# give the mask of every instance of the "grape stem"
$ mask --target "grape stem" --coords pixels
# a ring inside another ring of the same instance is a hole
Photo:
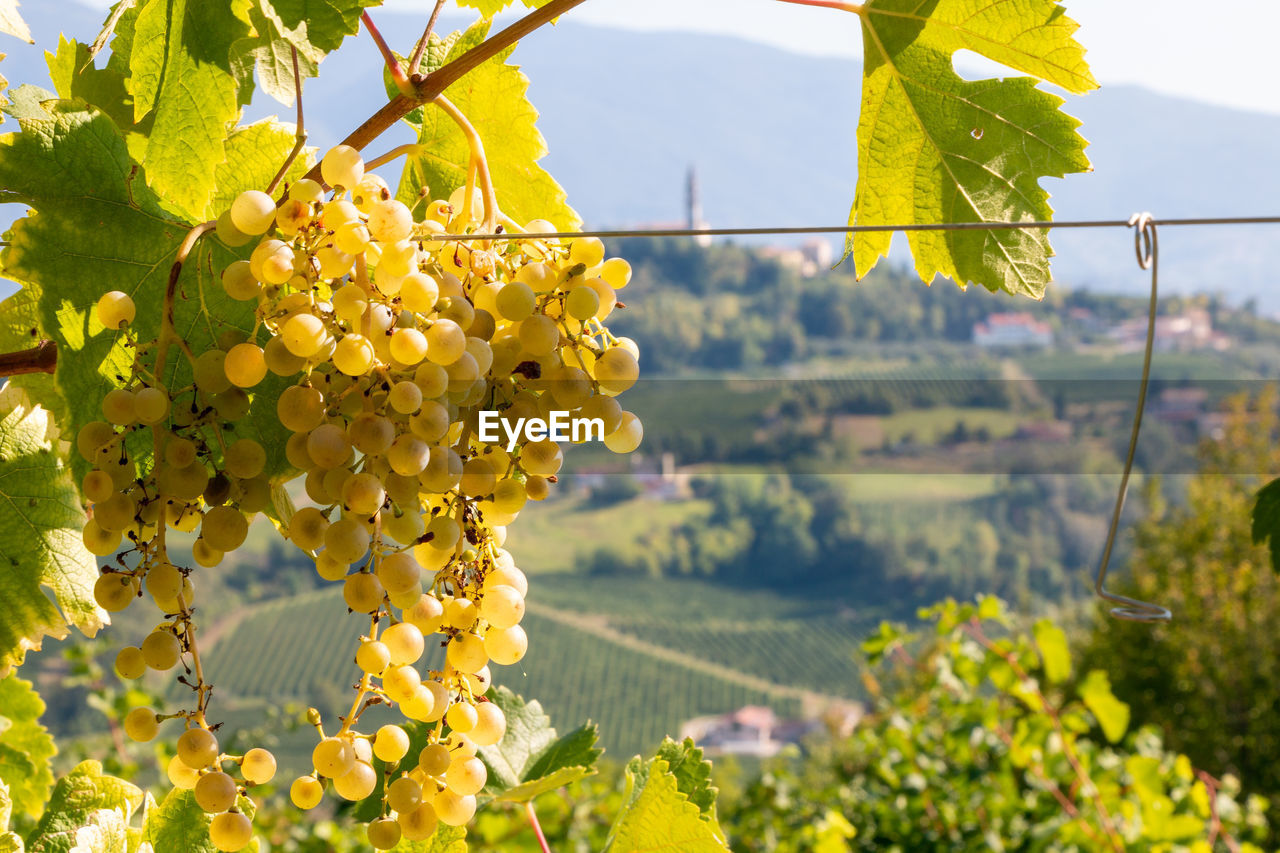
[[[51,340],[42,340],[35,347],[17,352],[0,354],[0,376],[11,376],[34,373],[55,373],[57,359],[57,344]]]
[[[532,800],[528,800],[525,805],[526,813],[537,840],[542,853],[551,853],[551,849],[539,822]]]
[[[496,226],[497,206],[496,197],[482,141],[474,127],[462,112],[447,98],[443,94],[436,97],[433,103],[455,122],[466,138],[470,149],[472,161],[476,168],[483,199],[484,213],[483,230],[491,234]],[[467,196],[464,200],[464,211],[469,210],[471,201],[470,194],[470,181],[469,179]]]
[[[780,2],[835,9],[850,12],[854,14],[861,15],[865,13],[865,7],[861,4],[838,2],[835,0],[780,0]]]
[[[416,46],[407,66],[412,79],[417,75],[417,71],[429,42],[430,38],[446,0],[437,0],[422,36]]]
[[[552,0],[437,70],[425,76],[415,75],[411,80],[413,95],[400,94],[377,111],[344,139],[343,144],[361,150],[417,107],[433,101],[451,85],[483,63],[514,44],[521,38],[580,4],[586,0]],[[323,181],[318,162],[305,176],[318,182]]]
[[[381,52],[389,72],[399,91],[403,94],[411,96],[414,94],[414,89],[402,65],[391,50],[367,11],[363,11],[361,15],[361,19]]]
[[[366,171],[371,171],[384,165],[392,161],[401,156],[416,154],[422,147],[414,143],[409,143],[398,146],[383,154],[370,160],[365,161],[365,167]]]
[[[304,122],[303,105],[303,91],[297,51],[296,47],[291,47],[297,112],[295,145],[266,190],[269,195],[274,192],[303,149],[307,138]]]

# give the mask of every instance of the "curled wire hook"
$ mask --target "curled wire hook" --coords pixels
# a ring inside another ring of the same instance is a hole
[[[1172,620],[1171,612],[1162,606],[1109,592],[1104,585],[1127,493],[1145,407],[1154,343],[1158,298],[1158,238],[1155,220],[1149,212],[1132,215],[1128,225],[1134,228],[1134,246],[1139,268],[1151,271],[1151,291],[1143,365],[1134,419],[1121,481],[1104,548],[1095,579],[1095,592],[1101,599],[1118,605],[1109,610],[1112,616],[1119,619],[1141,622],[1163,622]]]

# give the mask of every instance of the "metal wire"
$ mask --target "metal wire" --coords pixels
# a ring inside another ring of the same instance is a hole
[[[888,232],[1021,230],[1031,229],[1134,228],[1134,217],[1127,219],[1101,220],[1024,221],[997,221],[966,223],[753,227],[692,229],[670,228],[647,229],[639,228],[540,233],[512,232],[452,234],[440,233],[425,233],[417,235],[419,239],[437,241],[571,239],[585,237],[611,238],[648,237],[693,237],[879,233]],[[1252,217],[1205,217],[1161,219],[1160,226],[1207,226],[1261,224],[1280,224],[1280,216],[1256,216]]]

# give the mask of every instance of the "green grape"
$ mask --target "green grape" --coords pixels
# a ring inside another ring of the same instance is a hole
[[[292,183],[289,187],[288,196],[292,199],[312,204],[321,204],[324,199],[324,187],[316,181],[306,178],[302,178]]]
[[[371,240],[370,232],[363,222],[356,220],[345,223],[336,230],[333,238],[335,246],[343,253],[354,255],[361,255]]]
[[[353,744],[350,738],[326,737],[313,749],[312,762],[316,772],[329,778],[335,778],[343,775],[350,771],[355,764],[356,758]]]
[[[221,279],[225,292],[233,299],[239,301],[246,301],[255,300],[262,294],[262,287],[254,276],[248,261],[238,260],[233,262],[223,271]]]
[[[432,805],[440,822],[450,826],[462,826],[468,823],[475,814],[477,804],[476,799],[473,795],[460,796],[445,788],[434,799]]]
[[[500,585],[506,585],[516,589],[522,598],[526,598],[528,593],[528,580],[522,571],[509,562],[509,553],[500,550],[499,555],[507,554],[507,559],[499,562],[495,570],[486,576],[482,589],[483,594],[487,595],[490,591]]]
[[[381,606],[385,592],[379,580],[372,574],[360,572],[347,577],[344,583],[343,594],[344,600],[352,611],[360,613],[371,613],[375,611]]]
[[[235,198],[230,208],[231,223],[238,231],[248,235],[260,235],[269,230],[275,220],[276,206],[273,198],[264,192],[256,190],[247,190]]]
[[[597,277],[588,280],[585,285],[595,291],[598,299],[598,308],[593,315],[600,321],[606,320],[616,308],[617,300],[616,292],[601,278]]]
[[[428,346],[427,338],[423,333],[413,328],[402,328],[395,331],[390,340],[390,352],[394,360],[400,364],[411,367],[418,365],[426,357]]]
[[[277,767],[276,759],[270,751],[262,748],[252,748],[245,753],[241,765],[241,770],[247,782],[256,785],[266,784],[274,777]]]
[[[565,301],[565,311],[571,317],[583,322],[595,316],[600,306],[599,296],[594,289],[586,285],[577,285],[570,290]]]
[[[139,707],[131,710],[124,716],[123,727],[126,735],[131,739],[137,742],[149,742],[157,736],[159,723],[155,711],[147,707]]]
[[[321,276],[330,279],[338,279],[349,273],[355,264],[355,256],[343,253],[333,247],[326,246],[319,249],[316,253],[315,258],[319,265]]]
[[[364,289],[357,285],[349,283],[341,287],[333,294],[332,301],[334,313],[339,319],[351,323],[358,321],[362,318],[368,306],[368,297]]]
[[[175,599],[182,591],[184,577],[180,569],[168,562],[155,564],[147,572],[145,584],[148,591],[156,601],[169,601]]]
[[[422,632],[413,624],[406,622],[401,622],[390,627],[384,631],[381,638],[388,650],[391,664],[399,666],[416,663],[422,656],[425,646]]]
[[[466,632],[460,632],[448,644],[446,656],[449,664],[461,672],[476,672],[488,662],[490,655],[487,649],[487,642],[474,633]]]
[[[539,476],[550,476],[556,474],[563,463],[563,453],[553,441],[543,440],[529,444],[524,447],[520,457],[520,465],[527,473]]]
[[[368,338],[357,334],[348,334],[339,340],[332,357],[333,363],[341,372],[349,376],[362,376],[370,371],[376,359],[376,355],[373,344]]]
[[[226,773],[219,771],[214,771],[200,777],[194,789],[194,795],[197,803],[205,812],[214,814],[226,811],[235,804],[237,789],[235,781]]]
[[[212,765],[218,756],[218,743],[216,737],[206,729],[200,728],[188,728],[178,739],[176,745],[176,753],[178,758],[191,769],[201,770]]]
[[[634,385],[638,378],[639,372],[638,362],[630,352],[618,345],[606,350],[597,360],[594,367],[595,378],[609,394],[620,394]]]
[[[96,311],[99,320],[108,330],[117,330],[133,323],[136,316],[136,307],[131,297],[120,291],[111,291],[101,296],[97,304]]]
[[[331,469],[345,464],[351,455],[352,447],[343,429],[335,424],[325,423],[312,430],[308,435],[306,445],[308,454],[315,465],[320,468]]]
[[[253,235],[245,234],[236,228],[231,218],[231,213],[229,209],[220,214],[216,220],[215,233],[218,239],[225,245],[232,248],[244,246],[251,240]]]
[[[620,425],[613,433],[606,435],[604,442],[607,448],[616,453],[629,453],[635,450],[643,440],[643,425],[637,416],[630,412],[623,412]]]
[[[388,395],[388,404],[398,413],[408,415],[418,411],[423,401],[423,395],[421,389],[413,381],[403,380],[393,385]]]
[[[223,552],[213,547],[203,538],[197,538],[192,547],[194,561],[199,565],[208,568],[216,566],[220,564],[225,555]]]
[[[216,815],[211,821],[209,830],[210,840],[217,849],[226,853],[233,853],[244,849],[252,839],[252,824],[248,817],[238,812],[230,812]]]
[[[378,477],[367,473],[361,473],[348,477],[343,485],[341,494],[345,506],[353,512],[362,515],[372,515],[380,509],[386,497],[382,484]]]
[[[485,636],[483,642],[483,648],[488,657],[496,663],[504,665],[513,665],[523,658],[527,650],[528,642],[526,632],[518,625],[504,629],[491,629]]]
[[[99,449],[114,439],[116,435],[112,426],[104,421],[92,421],[84,425],[77,434],[76,442],[78,453],[87,461],[94,462]]]
[[[446,773],[446,782],[450,790],[459,795],[473,795],[478,793],[484,786],[487,780],[487,772],[484,764],[479,758],[471,757],[451,763]],[[456,707],[471,707],[466,705],[460,705]]]
[[[517,280],[503,286],[494,299],[494,306],[499,314],[506,320],[517,322],[524,320],[532,314],[536,307],[536,297],[529,285]]]
[[[326,550],[333,557],[350,565],[361,559],[367,551],[371,542],[370,534],[357,522],[349,518],[343,518],[331,524],[325,532],[324,539]]]
[[[427,357],[432,363],[443,366],[453,363],[465,352],[466,336],[459,324],[449,319],[440,319],[431,325],[425,333],[428,345]]]
[[[390,197],[390,190],[385,180],[379,175],[372,173],[365,173],[358,184],[352,191],[352,201],[361,213],[368,214],[376,203]]]
[[[483,702],[476,705],[477,721],[475,726],[467,736],[478,746],[489,746],[499,743],[506,734],[506,717],[499,706],[492,702]]]
[[[295,512],[289,523],[288,530],[288,537],[301,549],[307,551],[313,551],[323,546],[325,533],[330,525],[329,521],[319,509],[312,507],[303,507]]]
[[[429,443],[436,442],[443,438],[448,431],[450,424],[450,416],[447,408],[434,400],[427,400],[421,406],[419,412],[410,418],[410,428],[414,435]]]
[[[413,217],[409,208],[398,200],[390,199],[373,203],[369,210],[369,229],[375,240],[385,243],[393,243],[409,239],[413,229]]]
[[[138,509],[132,498],[118,491],[113,491],[109,497],[94,507],[94,518],[103,529],[112,532],[121,532],[129,528]]]
[[[632,273],[631,265],[623,258],[611,258],[604,261],[600,271],[600,276],[613,290],[619,290],[627,286],[631,279]]]
[[[321,174],[324,181],[332,187],[341,187],[347,189],[353,189],[358,186],[364,174],[364,163],[357,149],[347,145],[338,145],[328,151],[321,160]]]
[[[244,543],[248,530],[248,522],[238,509],[226,506],[219,506],[211,509],[206,513],[201,527],[202,536],[212,547],[225,553],[236,550]]]
[[[425,314],[431,311],[439,300],[439,286],[436,280],[425,274],[418,272],[411,272],[402,280],[399,293],[399,297],[402,305],[405,309],[418,314]]]
[[[226,355],[224,365],[226,376],[232,385],[242,388],[250,388],[261,382],[265,377],[268,371],[264,350],[255,344],[246,342],[238,344],[231,348]]]
[[[182,650],[179,640],[171,633],[167,631],[157,630],[151,632],[144,640],[140,647],[147,664],[152,670],[167,671],[177,665],[181,656]]]
[[[411,697],[401,699],[401,712],[409,719],[420,721],[432,721],[435,708],[435,693],[430,689],[430,685],[438,682],[428,682],[424,684],[420,684]]]
[[[138,647],[128,646],[118,652],[114,662],[114,668],[117,674],[123,679],[131,680],[140,678],[144,675],[147,669],[145,658]]]
[[[427,776],[436,777],[444,777],[451,762],[452,757],[447,747],[441,744],[432,744],[422,749],[419,754],[418,766]]]
[[[518,335],[520,343],[529,353],[535,356],[545,356],[553,352],[559,344],[560,333],[554,321],[550,318],[540,314],[535,314],[520,323]]]
[[[359,801],[369,796],[376,786],[378,776],[369,763],[364,761],[354,761],[350,770],[343,774],[334,778],[334,790],[343,798],[350,801]]]
[[[405,814],[416,810],[422,803],[423,792],[420,784],[408,776],[402,776],[387,785],[387,806],[399,814]],[[407,736],[404,745],[407,752],[408,743]],[[398,757],[392,761],[398,761]]]
[[[404,702],[413,697],[422,684],[420,675],[414,667],[409,665],[392,665],[385,673],[383,677],[383,685],[389,696],[395,701]]]
[[[264,361],[269,371],[273,374],[279,376],[290,376],[301,371],[306,366],[306,359],[292,354],[280,337],[272,337],[263,348]]]
[[[160,423],[167,417],[170,407],[169,395],[163,389],[152,387],[145,387],[137,391],[134,395],[134,408],[137,419],[143,424],[152,425]]]
[[[303,776],[294,780],[290,787],[290,798],[293,804],[300,809],[307,810],[313,809],[321,802],[323,795],[323,786],[318,780],[311,776]]]
[[[410,744],[408,735],[400,726],[389,724],[378,728],[373,744],[373,752],[381,760],[388,763],[394,763],[399,761],[407,754]],[[393,806],[396,811],[406,810]]]
[[[297,357],[308,358],[319,352],[325,341],[326,332],[323,320],[312,314],[301,313],[290,317],[280,329],[280,336],[289,351]]]
[[[356,662],[362,671],[371,674],[378,674],[384,671],[390,663],[390,653],[386,645],[380,641],[372,640],[366,640],[358,647],[356,655]]]
[[[519,624],[525,613],[525,600],[518,590],[511,586],[499,584],[491,587],[486,587],[480,607],[482,617],[494,628],[505,629]]]
[[[422,841],[430,838],[436,831],[439,821],[433,806],[429,803],[424,803],[410,812],[402,813],[397,817],[402,830],[402,838],[411,841]]]
[[[137,593],[134,579],[129,575],[113,573],[107,573],[99,577],[94,586],[94,598],[97,604],[109,612],[121,612],[131,604]],[[89,537],[89,525],[98,526],[91,519],[86,526],[86,542]],[[120,538],[119,533],[111,533],[115,537],[117,544]],[[94,552],[92,546],[89,551]]]
[[[554,269],[548,265],[539,261],[534,261],[523,266],[517,272],[514,280],[525,284],[537,293],[544,293],[554,289],[558,282],[558,275]]]
[[[185,790],[192,790],[199,778],[199,774],[197,770],[191,768],[175,754],[167,763],[166,774],[172,784],[177,788]]]
[[[365,412],[353,418],[347,430],[347,437],[355,448],[367,456],[376,456],[385,453],[393,443],[396,433],[395,427],[388,418],[373,413]]]
[[[106,420],[114,425],[126,426],[135,422],[137,418],[136,409],[136,400],[133,392],[125,389],[114,389],[105,395],[102,402],[102,411]]]
[[[438,631],[443,624],[444,614],[443,606],[435,596],[424,593],[412,607],[403,611],[404,620],[414,625],[425,635]]]
[[[448,710],[445,716],[445,721],[453,731],[464,734],[473,730],[478,721],[477,711],[473,705],[467,702],[459,702],[452,705]],[[449,769],[452,769],[452,762]]]
[[[404,434],[396,438],[388,449],[386,456],[388,462],[395,473],[408,477],[415,477],[424,470],[430,458],[430,448],[425,441],[414,435]]]
[[[284,427],[294,432],[304,432],[314,429],[322,423],[325,411],[324,398],[320,391],[308,386],[293,386],[282,391],[277,403],[277,416]]]
[[[366,834],[370,845],[377,850],[389,850],[397,846],[402,836],[402,830],[397,821],[389,817],[383,817],[371,821],[367,827]]]
[[[258,476],[265,469],[266,459],[266,454],[261,444],[251,438],[239,439],[228,446],[224,458],[224,462],[227,472],[238,478],[245,479],[251,479]]]
[[[463,493],[472,496],[486,495],[492,492],[497,480],[497,475],[488,461],[482,458],[474,458],[464,463],[460,487]]]
[[[451,394],[468,390],[479,378],[479,367],[473,356],[465,350],[450,364],[446,368],[446,372],[449,378],[449,390]],[[485,383],[480,383],[486,387]]]
[[[167,464],[176,469],[184,468],[194,463],[197,457],[197,446],[188,439],[172,436],[165,446],[164,458]]]
[[[447,626],[461,630],[471,629],[479,617],[479,610],[473,601],[465,597],[449,597],[443,602],[445,615],[444,622]]]
[[[602,241],[594,237],[582,237],[574,240],[570,245],[569,261],[570,265],[582,264],[589,268],[594,267],[602,263],[604,259],[604,247]]]

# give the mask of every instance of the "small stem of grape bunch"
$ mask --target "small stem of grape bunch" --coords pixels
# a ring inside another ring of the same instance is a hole
[[[482,141],[474,127],[462,112],[444,96],[440,95],[432,102],[437,106],[456,123],[466,138],[471,152],[471,158],[476,167],[484,205],[484,217],[483,232],[492,233],[496,225],[497,207],[496,197]],[[470,206],[469,196],[463,203]]]
[[[386,42],[367,11],[361,13],[361,19],[380,50],[392,78],[401,93],[410,96],[414,96],[414,89],[407,76],[403,67]]]
[[[17,352],[0,354],[0,376],[11,376],[34,373],[55,373],[57,359],[57,344],[50,340],[42,340],[35,347]]]
[[[551,853],[551,849],[540,825],[532,800],[526,801],[526,813],[534,832],[540,847],[542,853]]]
[[[304,147],[307,137],[304,123],[303,102],[302,98],[303,94],[301,77],[297,51],[296,47],[291,47],[292,57],[297,114],[296,125],[296,139],[294,147],[265,191],[272,195]]]

